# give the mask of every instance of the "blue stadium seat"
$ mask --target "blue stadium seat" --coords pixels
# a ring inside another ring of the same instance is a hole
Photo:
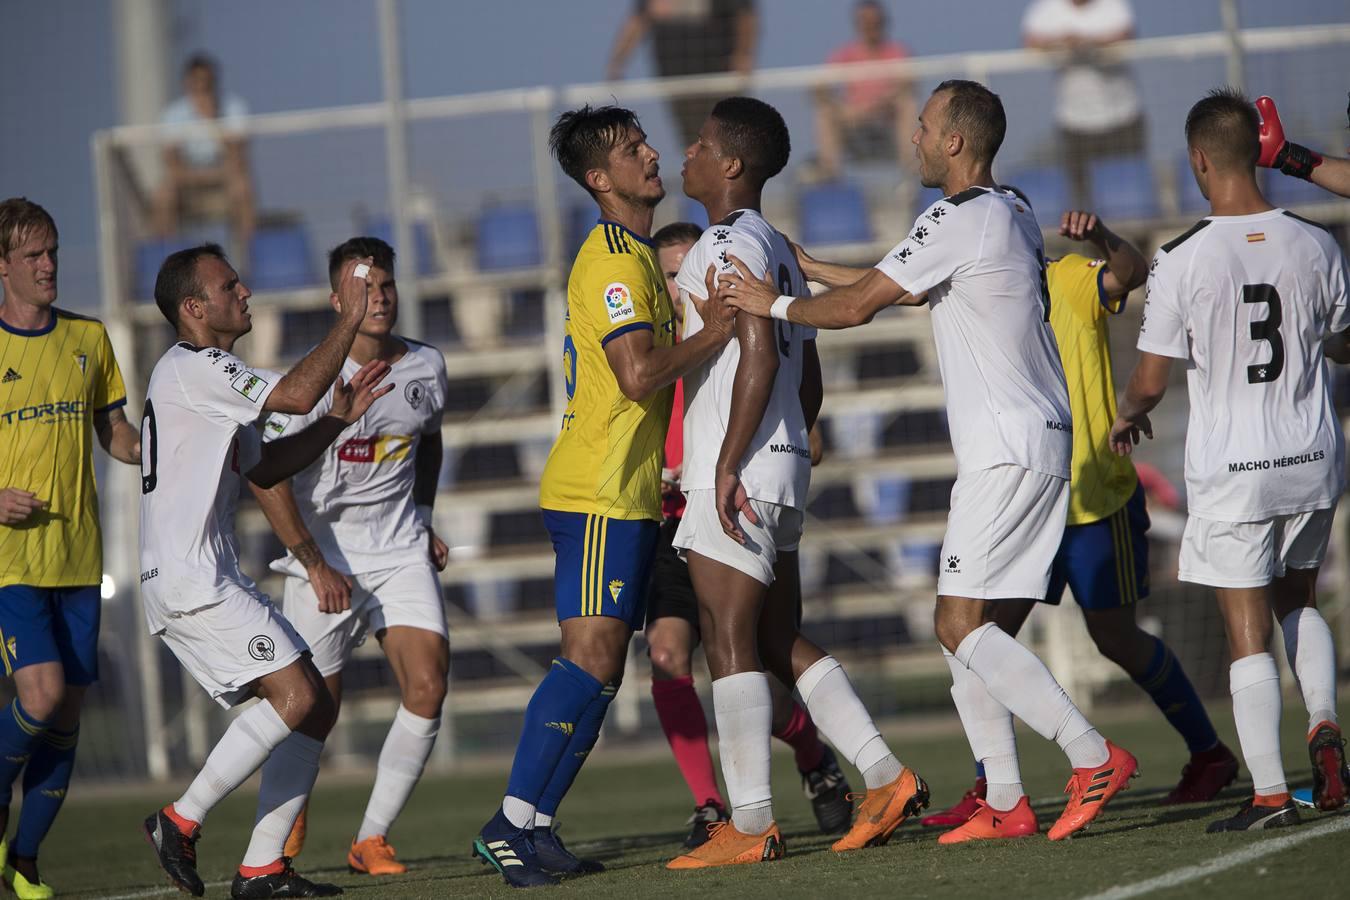
[[[478,268],[483,271],[491,271],[536,266],[542,263],[542,247],[538,220],[535,211],[529,207],[497,207],[486,210],[481,214],[478,224],[477,257]]]
[[[162,239],[156,238],[140,241],[136,246],[134,252],[134,282],[135,298],[144,300],[153,299],[154,288],[159,268],[168,255],[195,245],[201,242],[185,236],[177,236],[172,238]]]
[[[876,476],[860,476],[854,479],[853,490],[854,502],[869,525],[878,526],[897,523],[905,519],[909,511],[909,500],[911,492],[911,480],[903,475],[880,475]]]
[[[413,237],[416,249],[418,275],[423,277],[435,274],[440,268],[430,224],[424,220],[413,221]],[[387,218],[380,218],[368,221],[364,227],[364,234],[383,240],[395,248],[396,254],[399,249],[395,241],[393,221]]]
[[[595,203],[575,203],[565,210],[563,226],[564,230],[564,246],[565,256],[569,259],[575,255],[587,238],[600,217]]]
[[[1160,210],[1150,163],[1145,157],[1128,156],[1102,159],[1093,162],[1089,169],[1094,211],[1107,221],[1148,219],[1158,217]]]
[[[309,237],[305,227],[299,223],[269,226],[255,231],[250,246],[250,270],[247,281],[248,286],[255,291],[277,291],[314,286],[322,283],[315,270]]]
[[[680,221],[690,222],[697,225],[701,228],[707,228],[709,224],[706,210],[702,204],[688,197],[682,197],[680,205]]]
[[[945,196],[940,188],[929,188],[925,187],[920,190],[918,201],[918,209],[914,215],[917,215]]]
[[[854,184],[843,182],[818,184],[802,191],[799,197],[799,226],[801,242],[808,247],[826,244],[864,243],[873,239],[866,202],[862,189]]]
[[[1043,227],[1052,227],[1059,222],[1064,211],[1070,209],[1070,193],[1067,176],[1060,166],[1034,168],[1023,171],[1007,182],[1008,186],[1015,187],[1027,196],[1036,215],[1038,223]]]
[[[1182,153],[1176,171],[1178,204],[1180,213],[1187,215],[1207,215],[1210,210],[1209,203],[1201,191],[1190,166],[1188,154]]]
[[[1306,180],[1285,175],[1278,171],[1272,170],[1266,173],[1265,195],[1272,204],[1282,207],[1296,209],[1301,206],[1333,202],[1337,197],[1324,189]]]

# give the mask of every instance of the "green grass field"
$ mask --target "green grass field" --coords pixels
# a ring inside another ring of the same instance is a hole
[[[940,847],[933,832],[907,823],[885,847],[837,857],[818,833],[787,753],[775,756],[776,810],[789,850],[782,862],[700,872],[667,872],[661,865],[677,852],[692,803],[671,760],[643,754],[643,761],[624,764],[619,748],[600,749],[562,809],[563,834],[573,849],[603,860],[610,871],[551,889],[555,895],[612,898],[713,895],[753,898],[880,896],[972,898],[1078,898],[1168,875],[1156,897],[1343,896],[1350,878],[1350,817],[1306,811],[1304,827],[1254,835],[1205,835],[1205,823],[1236,808],[1250,785],[1241,781],[1213,803],[1176,808],[1155,805],[1179,774],[1185,751],[1160,716],[1120,721],[1102,718],[1104,733],[1139,756],[1143,773],[1083,836],[1057,845],[1038,837],[1004,843]],[[309,841],[297,867],[305,874],[335,881],[357,898],[494,897],[514,895],[498,876],[468,857],[471,840],[500,798],[505,772],[424,780],[390,839],[412,870],[402,878],[377,880],[346,874],[345,850],[364,807],[368,785],[345,778],[339,785],[320,779],[309,818]],[[75,790],[43,851],[42,871],[61,897],[173,897],[140,832],[140,819],[174,794],[168,789],[150,796],[83,799]],[[198,849],[209,897],[228,897],[228,882],[247,842],[256,793],[252,782],[211,814]],[[903,727],[887,729],[896,753],[931,783],[935,807],[953,801],[971,780],[968,750],[960,733],[907,739]],[[1044,831],[1059,813],[1067,766],[1057,748],[1029,733],[1021,734],[1023,770]],[[1295,784],[1308,784],[1309,772],[1299,721],[1289,708],[1284,743],[1288,771]],[[1223,857],[1303,834],[1295,843],[1254,860],[1232,864]],[[1217,860],[1213,872],[1182,884],[1170,873]],[[1236,748],[1231,720],[1220,722],[1221,735]]]

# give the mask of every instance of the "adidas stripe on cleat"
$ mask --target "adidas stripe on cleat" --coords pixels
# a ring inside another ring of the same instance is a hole
[[[1138,774],[1137,759],[1131,754],[1107,740],[1108,758],[1103,765],[1093,769],[1075,769],[1065,789],[1071,796],[1064,811],[1048,833],[1049,840],[1062,840],[1083,829],[1099,815],[1104,806]]]
[[[523,829],[507,838],[489,839],[481,835],[473,842],[471,852],[481,863],[492,866],[511,887],[530,887],[560,884],[559,878],[545,871],[539,864],[532,846]]]

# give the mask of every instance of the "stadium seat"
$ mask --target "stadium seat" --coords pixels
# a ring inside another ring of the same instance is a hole
[[[250,270],[247,283],[253,291],[277,291],[318,285],[322,281],[316,273],[307,230],[301,224],[284,224],[261,228],[255,232],[250,244]]]
[[[1177,196],[1179,212],[1185,215],[1207,215],[1210,209],[1209,203],[1200,190],[1190,166],[1188,154],[1182,153],[1176,171]]]
[[[804,189],[799,196],[800,241],[807,246],[870,242],[873,238],[866,201],[862,189],[854,184],[843,182],[831,182],[817,185]]]
[[[166,239],[147,239],[139,242],[134,249],[134,282],[135,298],[148,300],[153,298],[155,283],[159,268],[166,257],[175,252],[193,246],[199,242],[183,235]]]
[[[1145,157],[1129,156],[1096,160],[1090,166],[1090,179],[1092,188],[1093,210],[1107,221],[1148,219],[1158,217],[1160,210],[1150,163]]]
[[[938,188],[929,188],[925,187],[920,191],[918,202],[919,208],[916,212],[916,216],[936,202],[944,197],[942,190]]]
[[[1041,227],[1050,227],[1059,222],[1064,211],[1071,207],[1070,194],[1067,176],[1060,166],[1034,168],[1023,171],[1007,182],[1008,186],[1015,187],[1028,197]]]
[[[413,237],[416,249],[418,275],[423,277],[435,274],[440,267],[430,223],[423,220],[413,221]],[[370,236],[379,238],[392,246],[398,252],[392,219],[381,218],[368,221],[364,227],[364,233]]]
[[[854,478],[852,487],[855,504],[869,525],[878,526],[894,524],[904,520],[909,510],[909,501],[911,482],[909,478],[899,475],[861,475]]]
[[[564,214],[564,247],[565,255],[569,260],[577,253],[598,221],[599,213],[594,203],[577,203],[568,207]]]
[[[1288,176],[1276,171],[1266,172],[1265,193],[1268,200],[1276,206],[1293,209],[1312,204],[1323,204],[1336,200],[1336,196],[1309,181]]]
[[[478,268],[482,271],[493,271],[541,265],[542,260],[542,247],[538,220],[534,209],[527,207],[499,207],[485,210],[478,220],[477,255]]]

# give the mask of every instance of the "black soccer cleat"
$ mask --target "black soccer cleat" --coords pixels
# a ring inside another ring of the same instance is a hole
[[[510,886],[520,888],[555,885],[560,883],[560,878],[544,869],[531,839],[533,829],[515,828],[499,809],[495,816],[483,828],[473,843],[471,850],[472,855],[482,863],[495,869]]]
[[[1313,804],[1322,811],[1333,811],[1345,806],[1350,785],[1350,770],[1347,766],[1345,752],[1346,743],[1338,726],[1322,721],[1309,739],[1309,754],[1313,770]]]
[[[695,849],[707,842],[710,836],[709,826],[716,823],[730,821],[730,815],[724,806],[710,798],[704,804],[697,806],[687,823],[691,828],[682,845],[687,849]]]
[[[1295,826],[1302,822],[1293,801],[1288,799],[1281,807],[1256,807],[1252,800],[1246,800],[1234,816],[1212,822],[1206,829],[1207,833],[1237,832]]]
[[[557,833],[556,824],[552,826],[537,827],[533,829],[531,841],[542,869],[556,875],[575,876],[599,873],[605,871],[605,866],[597,860],[581,859],[574,854],[565,846]]]
[[[848,831],[852,823],[853,803],[848,800],[851,788],[830,747],[825,746],[821,762],[814,770],[801,773],[803,793],[810,802],[820,830],[824,834],[840,834]]]
[[[165,814],[162,809],[147,817],[143,824],[144,835],[155,851],[158,863],[172,884],[181,891],[199,898],[205,894],[205,887],[197,871],[197,858],[195,845],[201,834],[200,828],[196,834],[190,836],[182,832],[173,820]]]
[[[283,869],[279,872],[249,877],[237,872],[231,886],[231,897],[235,900],[262,900],[262,898],[329,897],[343,894],[342,888],[333,884],[312,882],[295,872],[291,866],[291,858],[282,856]]]

